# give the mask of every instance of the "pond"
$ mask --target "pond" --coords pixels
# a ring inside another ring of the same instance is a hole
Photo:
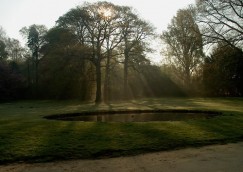
[[[177,121],[192,120],[203,119],[207,119],[220,115],[220,113],[219,112],[199,111],[127,111],[111,112],[107,111],[109,112],[95,112],[75,114],[66,114],[47,116],[44,118],[51,119],[69,121],[73,121],[94,122],[140,122],[171,121]]]

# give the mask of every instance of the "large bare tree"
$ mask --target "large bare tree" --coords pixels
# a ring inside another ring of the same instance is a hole
[[[143,21],[136,15],[131,10],[131,8],[127,7],[117,6],[111,3],[105,2],[99,2],[95,3],[86,3],[71,10],[60,18],[57,22],[59,27],[63,27],[68,29],[74,33],[79,43],[80,43],[91,48],[91,52],[90,57],[85,59],[90,61],[94,64],[96,72],[96,98],[95,102],[98,103],[102,102],[102,67],[105,66],[104,89],[104,99],[108,102],[110,98],[110,78],[112,66],[121,56],[121,54],[125,54],[125,60],[124,70],[127,72],[124,75],[125,80],[127,80],[128,58],[131,57],[131,53],[138,45],[142,45],[142,43],[150,32],[152,32],[149,24]]]
[[[213,44],[218,42],[223,41],[230,45],[235,46],[242,49],[243,37],[243,0],[219,0],[221,1],[213,0],[198,0],[197,3],[198,15],[196,20],[199,25],[201,29],[201,33],[203,37],[205,44]]]
[[[153,26],[149,23],[143,20],[136,14],[132,8],[128,7],[122,7],[121,10],[122,11],[121,20],[122,25],[121,26],[122,30],[121,33],[123,38],[121,46],[124,54],[124,99],[128,98],[128,73],[129,65],[131,65],[134,60],[138,57],[140,57],[139,60],[144,60],[144,58],[141,58],[143,54],[146,50],[149,50],[149,46],[147,41],[151,39],[155,35]]]
[[[166,47],[164,53],[168,58],[171,63],[176,67],[177,72],[184,83],[185,86],[190,88],[191,80],[191,76],[198,66],[202,61],[203,51],[202,38],[200,34],[198,26],[195,22],[193,15],[190,10],[186,9],[178,11],[176,16],[172,19],[171,24],[168,25],[167,31],[164,31],[161,36],[162,41],[165,43]]]
[[[117,20],[118,17],[117,8],[114,4],[106,2],[99,2],[95,3],[86,3],[71,10],[63,16],[59,18],[57,22],[60,27],[66,28],[70,30],[75,34],[78,41],[80,43],[91,48],[91,52],[89,57],[84,59],[90,61],[94,64],[96,72],[96,98],[95,102],[98,104],[102,102],[102,69],[103,61],[107,60],[106,61],[106,75],[105,90],[108,94],[109,85],[110,65],[110,60],[114,49],[119,43],[121,39],[119,34],[119,24]]]

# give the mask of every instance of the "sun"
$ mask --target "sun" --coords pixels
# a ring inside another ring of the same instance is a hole
[[[106,18],[110,18],[112,15],[112,13],[110,9],[105,9],[103,13],[104,17]]]
[[[99,13],[103,18],[107,19],[110,19],[112,16],[112,10],[108,8],[101,8],[99,9]]]

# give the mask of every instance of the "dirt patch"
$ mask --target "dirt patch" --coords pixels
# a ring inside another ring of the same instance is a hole
[[[64,172],[69,171],[74,172],[78,172],[82,171],[86,172],[99,172],[103,171],[108,172],[115,172],[140,171],[145,172],[160,171],[187,172],[189,171],[206,172],[204,171],[211,172],[219,171],[224,172],[238,172],[243,171],[243,142],[231,144],[207,146],[199,148],[190,148],[181,150],[152,153],[130,157],[125,157],[115,158],[96,160],[86,160],[64,161],[49,163],[25,164],[15,164],[0,166],[0,172]]]

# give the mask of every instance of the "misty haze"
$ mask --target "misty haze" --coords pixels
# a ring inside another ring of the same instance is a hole
[[[226,0],[222,1],[206,0],[194,0],[158,2],[153,0],[148,2],[119,0],[102,1],[88,1],[74,0],[61,2],[57,1],[3,0],[0,4],[0,105],[0,164],[23,162],[40,162],[76,159],[89,159],[119,156],[135,155],[149,152],[171,150],[188,147],[195,147],[213,144],[229,143],[242,141],[243,135],[243,24],[243,0]],[[237,166],[239,171],[243,170],[243,166]],[[212,171],[218,171],[217,167],[212,167]],[[64,121],[60,120],[63,116]]]

